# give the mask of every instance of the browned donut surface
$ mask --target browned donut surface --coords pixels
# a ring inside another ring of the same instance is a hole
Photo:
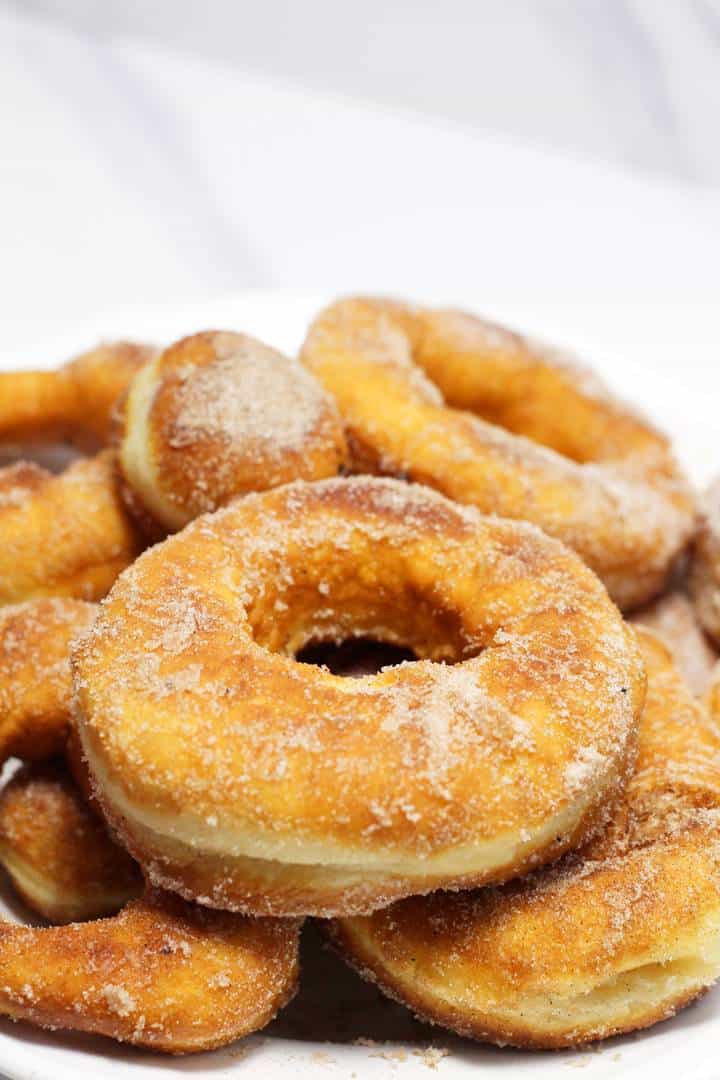
[[[141,550],[141,540],[122,503],[116,484],[114,457],[110,451],[104,451],[95,457],[77,461],[58,476],[25,461],[0,470],[0,606],[45,596],[67,596],[93,600],[103,597],[117,576]]]
[[[464,1034],[487,1041],[533,1047],[572,1046],[643,1027],[667,1017],[707,989],[720,975],[720,735],[681,680],[663,643],[646,630],[639,633],[649,678],[636,770],[605,834],[557,864],[506,886],[461,894],[436,893],[429,897],[409,899],[368,917],[337,920],[331,930],[339,948],[362,973],[425,1017]]]
[[[197,334],[179,341],[157,357],[133,381],[124,410],[119,455],[130,506],[161,530],[176,530],[201,513],[219,508],[236,495],[268,489],[296,479],[314,480],[336,475],[346,460],[347,452],[341,421],[331,397],[302,365],[254,338],[237,333],[215,331]]]
[[[606,815],[632,758],[645,678],[634,639],[598,579],[573,552],[530,525],[485,517],[426,488],[388,479],[360,477],[289,485],[236,501],[148,551],[118,581],[74,659],[78,728],[99,800],[114,826],[153,881],[214,906],[272,914],[369,911],[402,895],[504,878],[578,843]],[[410,647],[419,659],[355,681],[294,659],[306,644],[361,637]]]
[[[690,598],[682,587],[677,587],[632,614],[629,621],[635,624],[645,626],[659,635],[671,650],[679,670],[688,686],[696,696],[702,696],[706,690],[715,665],[719,659],[718,653],[705,633]]]
[[[72,688],[69,656],[71,642],[89,629],[96,615],[96,605],[65,597],[56,597],[32,601],[0,609],[0,766],[12,755],[28,760],[41,760],[64,750],[72,713]]]
[[[618,604],[627,609],[647,601],[660,591],[694,529],[694,500],[665,437],[625,405],[613,398],[598,380],[557,352],[465,313],[424,309],[382,300],[354,299],[337,301],[318,316],[310,328],[301,355],[305,364],[334,396],[347,426],[355,469],[403,476],[429,485],[462,502],[474,504],[484,512],[532,522],[571,546],[599,575]]]
[[[21,768],[0,792],[0,863],[8,873],[16,889],[30,908],[50,922],[59,923],[91,919],[115,913],[129,900],[139,895],[142,889],[142,877],[136,864],[109,836],[104,824],[90,808],[61,761],[54,760]]]
[[[704,498],[702,506],[703,513],[700,530],[695,545],[691,567],[691,586],[698,616],[705,629],[720,646],[720,477],[710,488]]]
[[[97,449],[107,443],[112,425],[112,415],[115,404],[141,366],[153,356],[156,350],[150,346],[127,342],[117,342],[101,345],[75,358],[56,371],[0,372],[0,443],[28,444],[54,442],[68,442],[86,449]]]
[[[266,1025],[295,992],[298,972],[298,923],[293,921],[249,918],[200,908],[169,895],[149,889],[142,898],[132,901],[115,917],[58,927],[38,928],[0,923],[0,1014],[48,1028],[90,1032],[172,1054],[190,1053],[222,1046]]]

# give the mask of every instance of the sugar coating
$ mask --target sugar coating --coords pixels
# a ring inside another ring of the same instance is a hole
[[[95,606],[86,602],[62,597],[51,597],[8,606],[0,609],[0,763],[12,754],[35,760],[63,748],[72,709],[72,691],[69,655],[72,642],[88,630],[95,617]]]
[[[134,382],[126,408],[120,462],[132,500],[139,500],[147,512],[162,525],[176,529],[200,513],[214,509],[246,491],[263,490],[297,478],[312,479],[336,474],[345,459],[345,442],[339,415],[330,396],[304,366],[245,334],[211,331],[187,337],[169,348]]]
[[[294,993],[297,974],[297,923],[254,919],[201,910],[149,889],[144,897],[130,903],[114,918],[43,929],[5,925],[0,940],[0,1012],[15,1019],[22,1018],[42,1026],[99,1033],[123,1041],[177,1053],[214,1048],[264,1026]]]
[[[265,454],[280,453],[284,450],[301,450],[305,441],[318,424],[328,406],[328,397],[307,371],[296,362],[255,340],[238,334],[216,333],[213,338],[217,361],[198,369],[189,366],[180,372],[170,445],[179,448],[195,442],[199,437],[222,438],[236,454],[258,453],[258,443]]]
[[[76,682],[85,733],[113,773],[122,774],[124,790],[193,817],[194,829],[206,830],[252,829],[278,857],[301,841],[328,843],[361,851],[409,852],[420,859],[505,830],[524,839],[536,825],[578,800],[578,772],[585,768],[588,794],[622,770],[632,742],[642,677],[634,646],[603,588],[575,556],[530,525],[489,519],[426,488],[391,480],[358,477],[310,484],[300,482],[242,500],[195,523],[139,560],[122,577],[76,657]],[[357,635],[411,645],[422,658],[352,682],[293,660],[295,653],[311,641],[344,641]],[[222,881],[214,881],[214,902],[226,902]],[[153,863],[166,885],[177,879]]]
[[[25,766],[16,772],[0,793],[0,861],[30,908],[55,923],[115,913],[124,902],[140,894],[142,880],[136,865],[124,851],[112,842],[101,820],[89,806],[61,763],[57,760]]]
[[[503,1044],[547,1046],[575,1045],[661,1020],[702,992],[718,975],[718,915],[720,911],[720,741],[716,727],[685,686],[660,640],[642,629],[640,641],[649,676],[648,695],[640,729],[638,760],[625,792],[603,833],[559,862],[502,887],[406,900],[370,917],[337,921],[333,934],[362,973],[424,1017],[470,1035]],[[633,1000],[634,976],[644,974]],[[696,964],[696,981],[683,981]]]
[[[680,671],[693,693],[700,697],[706,691],[715,665],[718,659],[718,653],[704,632],[692,603],[683,586],[678,586],[651,604],[640,609],[629,618],[631,622],[648,627],[659,635],[670,648]]]
[[[659,592],[675,558],[693,533],[694,519],[693,497],[663,435],[609,393],[599,380],[562,354],[462,313],[414,309],[390,301],[342,300],[321,313],[310,328],[300,357],[334,396],[346,422],[355,471],[377,471],[430,484],[456,500],[477,505],[482,511],[534,522],[575,549],[602,578],[616,602],[628,609]],[[580,408],[588,423],[572,430],[577,459],[553,450],[558,416],[567,415],[567,427]],[[472,385],[485,389],[486,395],[473,413]],[[506,408],[512,421],[512,431],[492,420]],[[455,393],[464,404],[446,405],[443,390],[450,401]],[[540,432],[537,442],[525,436]]]
[[[720,478],[710,486],[703,499],[701,525],[695,544],[691,567],[690,580],[691,590],[699,618],[705,630],[710,634],[717,644],[720,644]]]
[[[58,476],[34,465],[22,463],[0,470],[0,603],[8,604],[44,595],[68,595],[93,600],[105,594],[120,570],[132,560],[139,549],[138,538],[123,509],[116,489],[113,456],[107,450],[93,458],[77,460]]]

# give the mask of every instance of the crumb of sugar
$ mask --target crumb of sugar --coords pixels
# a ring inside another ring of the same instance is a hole
[[[110,1010],[121,1017],[127,1017],[136,1009],[137,1003],[134,997],[122,986],[118,984],[109,983],[100,989],[99,993],[105,1000]]]
[[[428,1068],[434,1070],[438,1069],[441,1061],[445,1058],[449,1056],[449,1050],[445,1048],[431,1046],[426,1048],[413,1051],[414,1055],[420,1058],[421,1062]]]

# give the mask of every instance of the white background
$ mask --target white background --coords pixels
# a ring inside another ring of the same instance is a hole
[[[718,334],[699,314],[718,300],[720,51],[719,0],[443,0],[258,2],[163,0],[97,4],[88,0],[0,2],[0,361],[98,313],[138,304],[174,304],[257,286],[393,289],[406,294],[472,294],[489,311],[498,296],[516,298],[530,323],[536,306],[560,313],[550,327],[560,338],[574,331],[574,313],[583,307],[613,350],[623,347],[627,337],[609,304],[628,307],[635,337],[674,344],[693,357],[698,338],[710,337],[709,363],[716,363]]]

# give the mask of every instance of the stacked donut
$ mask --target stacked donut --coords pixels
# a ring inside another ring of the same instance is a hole
[[[315,317],[297,360],[241,333],[205,331],[161,350],[124,344],[104,346],[54,372],[3,375],[0,438],[6,444],[65,441],[90,453],[56,476],[25,461],[0,472],[0,761],[20,760],[0,794],[0,860],[24,904],[52,926],[0,925],[0,1013],[38,1025],[88,1031],[175,1054],[219,1046],[266,1025],[296,990],[300,923],[313,916],[347,963],[420,1015],[468,1037],[528,1047],[573,1046],[653,1024],[705,992],[720,974],[720,686],[712,637],[720,641],[720,536],[715,491],[702,514],[665,437],[566,355],[469,315],[361,298],[339,301]]]

